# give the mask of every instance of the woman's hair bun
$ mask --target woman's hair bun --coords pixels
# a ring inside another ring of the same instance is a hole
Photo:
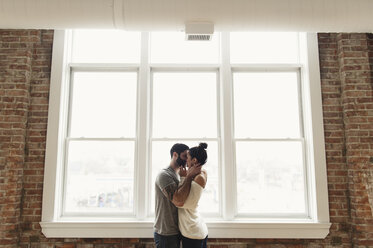
[[[199,147],[200,147],[204,149],[205,149],[209,146],[208,145],[207,143],[199,143]]]

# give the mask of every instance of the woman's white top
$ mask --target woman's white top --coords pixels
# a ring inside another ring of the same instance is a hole
[[[202,218],[197,210],[198,204],[200,198],[204,188],[200,185],[194,181],[192,181],[190,191],[188,196],[183,206],[178,208],[179,230],[183,236],[192,239],[205,239],[208,234],[208,230],[206,225]],[[185,177],[181,177],[180,184],[184,183]]]

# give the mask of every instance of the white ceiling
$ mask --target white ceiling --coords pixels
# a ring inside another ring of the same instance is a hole
[[[227,31],[252,30],[271,31],[348,32],[373,32],[373,0],[0,0],[0,28],[39,28],[54,29],[77,28],[116,28],[130,30],[183,30],[186,22],[199,21],[206,21],[214,23],[216,31]]]

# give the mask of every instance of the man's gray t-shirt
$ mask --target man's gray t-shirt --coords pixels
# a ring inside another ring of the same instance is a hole
[[[155,182],[155,216],[154,231],[161,235],[175,235],[179,233],[178,222],[178,210],[176,206],[164,195],[163,190],[172,195],[177,190],[179,182],[179,177],[174,170],[170,167],[162,170],[158,175]]]

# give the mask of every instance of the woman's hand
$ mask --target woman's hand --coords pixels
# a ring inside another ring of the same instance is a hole
[[[195,177],[196,176],[201,173],[201,169],[202,167],[199,162],[198,164],[196,164],[188,168],[186,177],[188,177],[193,180]]]
[[[186,165],[185,167],[183,166],[181,166],[179,170],[179,176],[182,177],[186,177],[187,173]]]

